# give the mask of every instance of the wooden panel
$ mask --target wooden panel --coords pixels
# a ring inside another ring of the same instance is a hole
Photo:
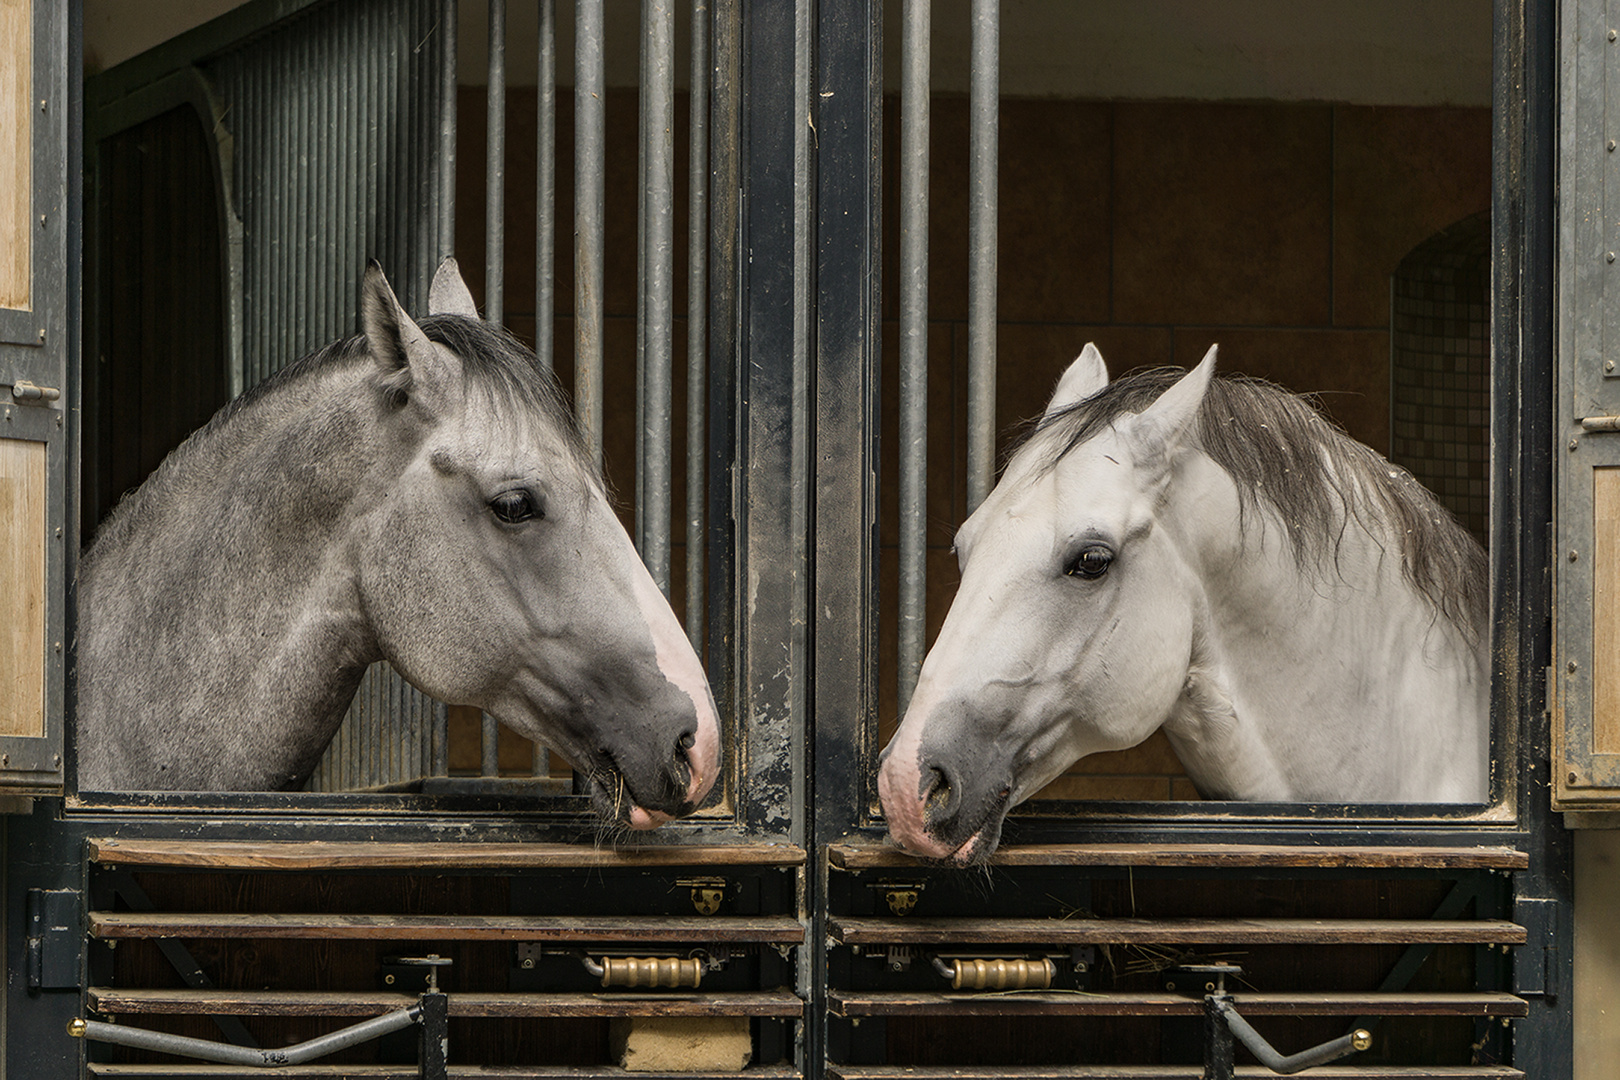
[[[1620,512],[1620,467],[1593,468],[1593,510],[1594,514],[1592,616],[1593,665],[1592,678],[1593,693],[1592,754],[1620,754],[1620,606]]]
[[[894,1066],[857,1066],[829,1065],[828,1080],[1204,1080],[1203,1065],[1115,1065],[935,1067]],[[1303,1075],[1320,1080],[1517,1080],[1526,1074],[1510,1067],[1493,1065],[1471,1066],[1370,1066],[1335,1065],[1315,1067]],[[1276,1073],[1263,1067],[1238,1065],[1234,1071],[1237,1078],[1276,1077]]]
[[[801,1074],[789,1065],[750,1066],[737,1073],[631,1071],[609,1066],[504,1066],[449,1065],[447,1075],[456,1080],[650,1080],[798,1080]],[[336,1075],[330,1063],[277,1067],[272,1072],[265,1069],[201,1064],[134,1065],[90,1062],[86,1067],[90,1077],[160,1080],[260,1080],[266,1076],[329,1079]],[[420,1080],[420,1070],[414,1065],[365,1065],[348,1064],[341,1066],[341,1075],[350,1080]],[[1446,1073],[1437,1075],[1519,1076],[1511,1072],[1493,1073]],[[1401,1080],[1410,1074],[1401,1073]]]
[[[32,0],[0,0],[0,308],[27,309],[31,307],[32,176],[33,90]]]
[[[1055,844],[1000,847],[990,861],[998,866],[1144,866],[1210,869],[1315,868],[1396,869],[1480,869],[1521,870],[1529,867],[1526,853],[1499,847],[1343,847],[1201,844]],[[831,865],[850,870],[923,867],[930,864],[885,844],[841,844],[828,847]]]
[[[1237,918],[1205,919],[876,919],[836,918],[829,931],[836,940],[848,944],[881,944],[964,945],[1025,943],[1055,945],[1158,943],[1276,945],[1299,944],[1434,944],[1457,943],[1523,944],[1527,938],[1524,928],[1509,922],[1490,920],[1458,921],[1375,919],[1259,919]]]
[[[0,438],[0,629],[0,736],[43,737],[44,731],[46,580],[45,560],[47,499],[46,444]],[[0,11],[6,10],[4,0],[0,0]]]
[[[209,842],[105,838],[87,839],[91,861],[124,867],[144,866],[230,870],[403,870],[415,873],[468,869],[620,868],[703,866],[800,866],[806,861],[803,849],[793,845],[759,844],[600,848],[593,845],[539,844],[311,842]]]
[[[606,992],[600,994],[494,993],[461,992],[448,994],[449,1015],[453,1018],[604,1017],[625,1016],[716,1016],[799,1017],[804,1003],[789,990],[755,992],[694,993]],[[106,1014],[352,1016],[380,1015],[414,1003],[414,996],[387,993],[274,992],[118,989],[91,987],[89,994],[93,1009]]]
[[[95,912],[89,913],[90,933],[97,938],[235,938],[324,940],[484,940],[665,943],[693,941],[739,943],[799,944],[803,939],[803,928],[793,917],[638,917],[379,915]]]
[[[1203,999],[1168,992],[1096,993],[1078,991],[1005,994],[1001,993],[852,992],[835,989],[829,992],[830,1010],[840,1016],[938,1015],[943,1016],[1203,1016]],[[1490,1016],[1521,1017],[1529,1014],[1526,1001],[1507,993],[1340,993],[1284,992],[1233,994],[1233,1005],[1244,1016],[1393,1016]]]

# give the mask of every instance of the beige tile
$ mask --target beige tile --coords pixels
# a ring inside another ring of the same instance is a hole
[[[1341,326],[1387,326],[1389,318],[1389,278],[1402,258],[1424,240],[1468,215],[1490,208],[1491,121],[1488,108],[1336,106],[1334,112],[1334,181],[1333,322]]]
[[[1331,222],[1331,110],[1328,106],[1277,104],[1125,103],[1116,105],[1114,168],[1114,321],[1130,323],[1209,323],[1225,325],[1322,325],[1328,323]]]

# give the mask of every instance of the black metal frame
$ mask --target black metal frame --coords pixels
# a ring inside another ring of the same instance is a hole
[[[716,87],[711,106],[709,668],[721,707],[745,734],[734,761],[741,796],[731,819],[677,825],[653,839],[671,843],[773,836],[811,850],[804,912],[811,942],[823,942],[829,891],[824,846],[835,839],[881,836],[871,794],[876,751],[877,411],[881,203],[882,5],[878,0],[714,1]],[[1009,841],[1060,841],[1511,845],[1530,852],[1530,868],[1513,879],[1514,915],[1531,929],[1532,943],[1514,957],[1513,989],[1531,1001],[1531,1016],[1513,1025],[1514,1058],[1544,1076],[1571,1075],[1572,900],[1569,835],[1549,807],[1545,673],[1549,661],[1554,177],[1557,25],[1551,0],[1495,0],[1492,477],[1496,762],[1494,809],[1372,808],[1140,804],[1036,806],[1009,824]],[[69,804],[50,799],[5,824],[7,926],[19,927],[29,888],[88,890],[82,843],[89,834],[207,839],[337,839],[371,837],[384,817],[392,840],[590,838],[594,828],[582,814],[532,811],[499,800],[376,796],[132,796]],[[13,981],[4,1006],[11,1031],[63,1032],[63,1037],[7,1039],[8,1076],[78,1077],[83,1064],[63,1028],[80,1007],[79,993],[29,990]],[[826,1061],[825,966],[812,946],[798,969],[809,1008],[799,1056],[808,1077]],[[7,933],[8,970],[22,970],[22,934]],[[787,672],[771,654],[792,626]],[[81,145],[72,140],[69,176],[76,177]]]

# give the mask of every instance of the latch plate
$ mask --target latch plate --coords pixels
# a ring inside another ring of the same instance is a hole
[[[77,890],[57,890],[29,889],[27,896],[27,938],[26,945],[28,986],[30,990],[62,990],[79,988],[80,939],[82,935],[81,896]]]

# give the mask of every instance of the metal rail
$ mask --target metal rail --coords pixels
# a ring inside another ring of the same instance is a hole
[[[929,0],[905,0],[902,49],[900,157],[901,245],[899,277],[900,298],[899,485],[898,710],[903,715],[909,703],[923,661],[926,626],[926,603],[928,288],[930,5]]]
[[[67,1025],[70,1036],[223,1064],[264,1068],[276,1068],[303,1064],[421,1022],[424,1007],[419,1003],[350,1026],[320,1037],[279,1049],[257,1049],[122,1025],[76,1018]]]

